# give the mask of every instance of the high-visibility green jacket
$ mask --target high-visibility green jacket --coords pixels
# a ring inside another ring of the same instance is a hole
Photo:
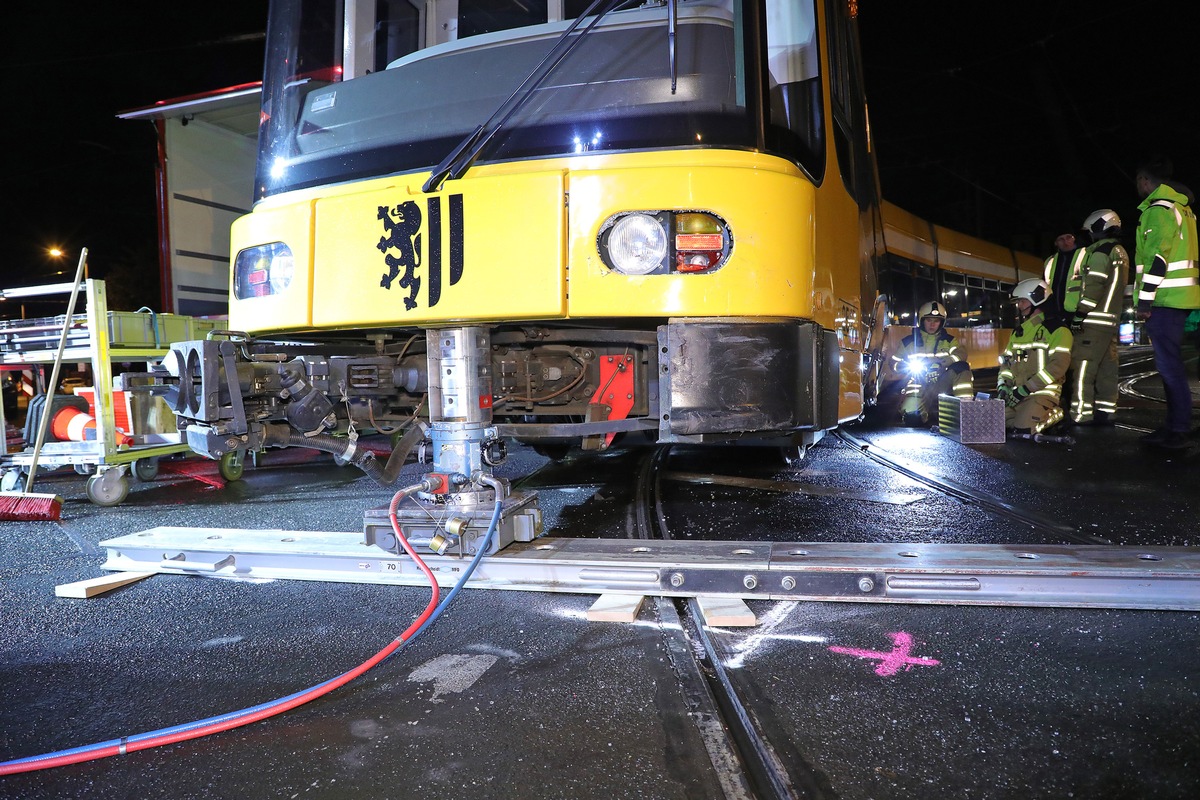
[[[904,338],[898,351],[892,355],[893,367],[899,374],[907,374],[902,364],[911,357],[934,363],[942,370],[950,369],[954,364],[967,362],[966,353],[955,337],[946,332],[944,328],[933,334],[929,334],[922,329],[918,329],[911,335]]]
[[[1087,247],[1082,279],[1081,294],[1076,311],[1086,329],[1094,331],[1113,330],[1119,323],[1125,288],[1128,281],[1129,263],[1128,254],[1116,238],[1104,238]]]
[[[1035,310],[1033,314],[1016,328],[1001,358],[1001,368],[998,374],[998,387],[1011,389],[1020,397],[1039,395],[1049,397],[1057,404],[1061,395],[1062,382],[1070,366],[1073,337],[1069,327],[1056,320],[1048,321],[1043,311]]]
[[[1061,307],[1068,313],[1075,313],[1081,296],[1083,269],[1086,258],[1086,248],[1078,248],[1069,252],[1058,252],[1046,259],[1044,266],[1044,278],[1052,293],[1060,295]]]
[[[1184,309],[1200,309],[1200,271],[1198,265],[1196,217],[1183,194],[1161,183],[1139,206],[1141,214],[1136,235],[1136,275],[1134,293],[1140,311],[1148,310],[1153,306]]]

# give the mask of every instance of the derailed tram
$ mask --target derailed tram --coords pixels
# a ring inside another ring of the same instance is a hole
[[[173,403],[192,448],[213,457],[290,444],[325,449],[388,484],[414,446],[426,449],[437,477],[421,490],[469,505],[512,437],[545,450],[572,444],[602,450],[620,436],[638,441],[763,444],[796,456],[828,430],[863,414],[872,341],[883,338],[872,326],[879,224],[877,181],[869,145],[855,23],[846,0],[668,0],[664,2],[463,0],[273,0],[270,9],[254,209],[233,224],[230,329],[223,337],[176,344],[166,364],[180,385]],[[362,431],[394,432],[395,450],[384,465],[355,445]],[[505,536],[525,540],[538,525],[517,511]]]

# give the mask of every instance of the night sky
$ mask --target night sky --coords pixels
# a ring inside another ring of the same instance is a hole
[[[1136,228],[1138,202],[1132,180],[1138,163],[1152,153],[1164,153],[1175,163],[1175,177],[1193,189],[1200,187],[1200,104],[1195,53],[1200,41],[1189,23],[1193,3],[1096,0],[1007,0],[1003,2],[901,2],[897,0],[860,0],[860,26],[865,64],[865,79],[883,197],[934,222],[1020,249],[1048,255],[1057,233],[1078,231],[1084,218],[1097,208],[1114,208],[1122,218],[1128,241]]]
[[[167,99],[261,79],[267,0],[228,2],[133,0],[117,3],[55,2],[9,4],[5,13],[9,34],[0,56],[6,87],[3,120],[4,133],[0,287],[68,281],[73,278],[81,246],[89,249],[89,274],[109,281],[110,306],[132,310],[143,304],[160,311],[154,170],[157,157],[154,129],[150,122],[118,120],[116,114]],[[57,264],[45,251],[54,244],[68,252]]]
[[[1088,212],[1112,206],[1126,219],[1129,233],[1137,222],[1132,173],[1143,155],[1163,151],[1175,161],[1177,179],[1194,187],[1199,184],[1200,91],[1194,82],[1196,37],[1179,17],[1189,4],[1018,0],[1001,3],[859,0],[860,17],[872,127],[884,197],[934,222],[1038,253],[1047,252],[1056,233],[1077,228]],[[267,0],[218,3],[132,1],[118,4],[18,3],[6,12],[12,26],[0,59],[6,78],[1,287],[68,280],[81,246],[89,246],[92,275],[107,278],[129,306],[158,305],[154,183],[155,141],[150,123],[118,120],[115,114],[166,99],[260,79]],[[57,264],[44,254],[52,244],[67,249],[68,257]],[[1176,19],[1150,20],[1173,11]]]

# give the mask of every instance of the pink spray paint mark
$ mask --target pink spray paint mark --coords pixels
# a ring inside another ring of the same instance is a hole
[[[828,648],[831,652],[880,661],[874,672],[880,676],[891,676],[897,674],[902,666],[906,672],[914,665],[929,666],[936,666],[940,664],[938,660],[910,655],[913,642],[911,635],[905,632],[887,633],[893,643],[891,652],[885,652],[856,648],[833,646]]]

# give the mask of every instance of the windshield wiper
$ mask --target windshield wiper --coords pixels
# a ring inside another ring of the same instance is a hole
[[[631,5],[641,0],[594,0],[584,12],[563,32],[540,62],[531,70],[513,92],[492,114],[488,119],[470,134],[445,158],[436,166],[422,188],[423,193],[437,191],[446,179],[458,179],[464,174],[495,134],[499,132],[516,111],[520,109],[555,68],[596,26],[608,13],[622,6]],[[583,20],[599,8],[598,13],[577,36],[571,36]]]
[[[671,85],[671,95],[676,94],[677,80],[677,67],[676,44],[677,22],[677,0],[667,0],[668,14],[668,46],[670,67]]]

